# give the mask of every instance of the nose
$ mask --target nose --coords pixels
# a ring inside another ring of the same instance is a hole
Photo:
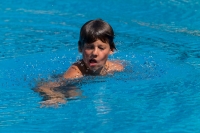
[[[94,55],[92,56],[97,56],[98,54],[98,48],[94,48],[92,54]]]

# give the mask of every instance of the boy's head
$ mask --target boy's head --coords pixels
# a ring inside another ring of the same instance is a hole
[[[114,32],[111,26],[106,22],[101,19],[97,19],[95,20],[91,20],[87,22],[81,27],[79,41],[78,40],[79,51],[82,51],[82,49],[85,43],[92,43],[96,41],[97,40],[101,40],[102,42],[109,43],[110,47],[110,48],[112,51],[116,50],[116,48],[114,42],[113,43],[114,37]]]

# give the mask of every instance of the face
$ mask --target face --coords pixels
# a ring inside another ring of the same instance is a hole
[[[95,42],[88,44],[84,44],[84,46],[82,50],[83,59],[86,65],[89,69],[94,71],[98,70],[98,69],[103,67],[105,65],[108,58],[109,54],[112,54],[113,52],[113,50],[111,50],[110,45],[107,43],[105,43],[100,40],[96,40]]]

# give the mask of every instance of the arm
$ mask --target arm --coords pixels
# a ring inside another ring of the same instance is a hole
[[[37,92],[43,97],[43,101],[41,102],[42,106],[48,106],[53,105],[57,106],[58,103],[66,103],[65,97],[63,93],[54,91],[54,88],[61,86],[60,85],[59,83],[53,82],[49,82],[38,86],[35,90]]]
[[[68,85],[70,84],[70,80],[75,79],[77,76],[80,77],[82,76],[76,67],[72,65],[65,73],[63,76],[64,80],[61,80],[57,82],[52,82],[42,83],[36,87],[35,91],[39,93],[43,98],[43,101],[41,102],[42,106],[49,106],[53,105],[56,106],[60,103],[64,104],[64,103],[68,102],[66,100],[66,98],[73,97],[81,95],[81,94],[78,88]]]
[[[66,98],[74,97],[79,96],[81,96],[81,92],[80,89],[72,85],[63,85],[59,83],[53,82],[49,82],[42,85],[43,86],[39,86],[34,90],[37,92],[43,97],[43,101],[41,103],[41,107],[46,106],[58,106],[59,102],[61,104],[63,104],[67,102]]]

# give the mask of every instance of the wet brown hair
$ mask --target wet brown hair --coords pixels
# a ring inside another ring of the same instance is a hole
[[[112,51],[116,50],[116,48],[114,42],[113,43],[114,37],[114,32],[111,26],[106,22],[101,19],[97,19],[95,20],[91,20],[87,22],[81,27],[79,40],[78,42],[79,50],[82,51],[82,49],[85,43],[92,43],[99,39],[100,40],[105,43],[109,43],[110,47]]]

